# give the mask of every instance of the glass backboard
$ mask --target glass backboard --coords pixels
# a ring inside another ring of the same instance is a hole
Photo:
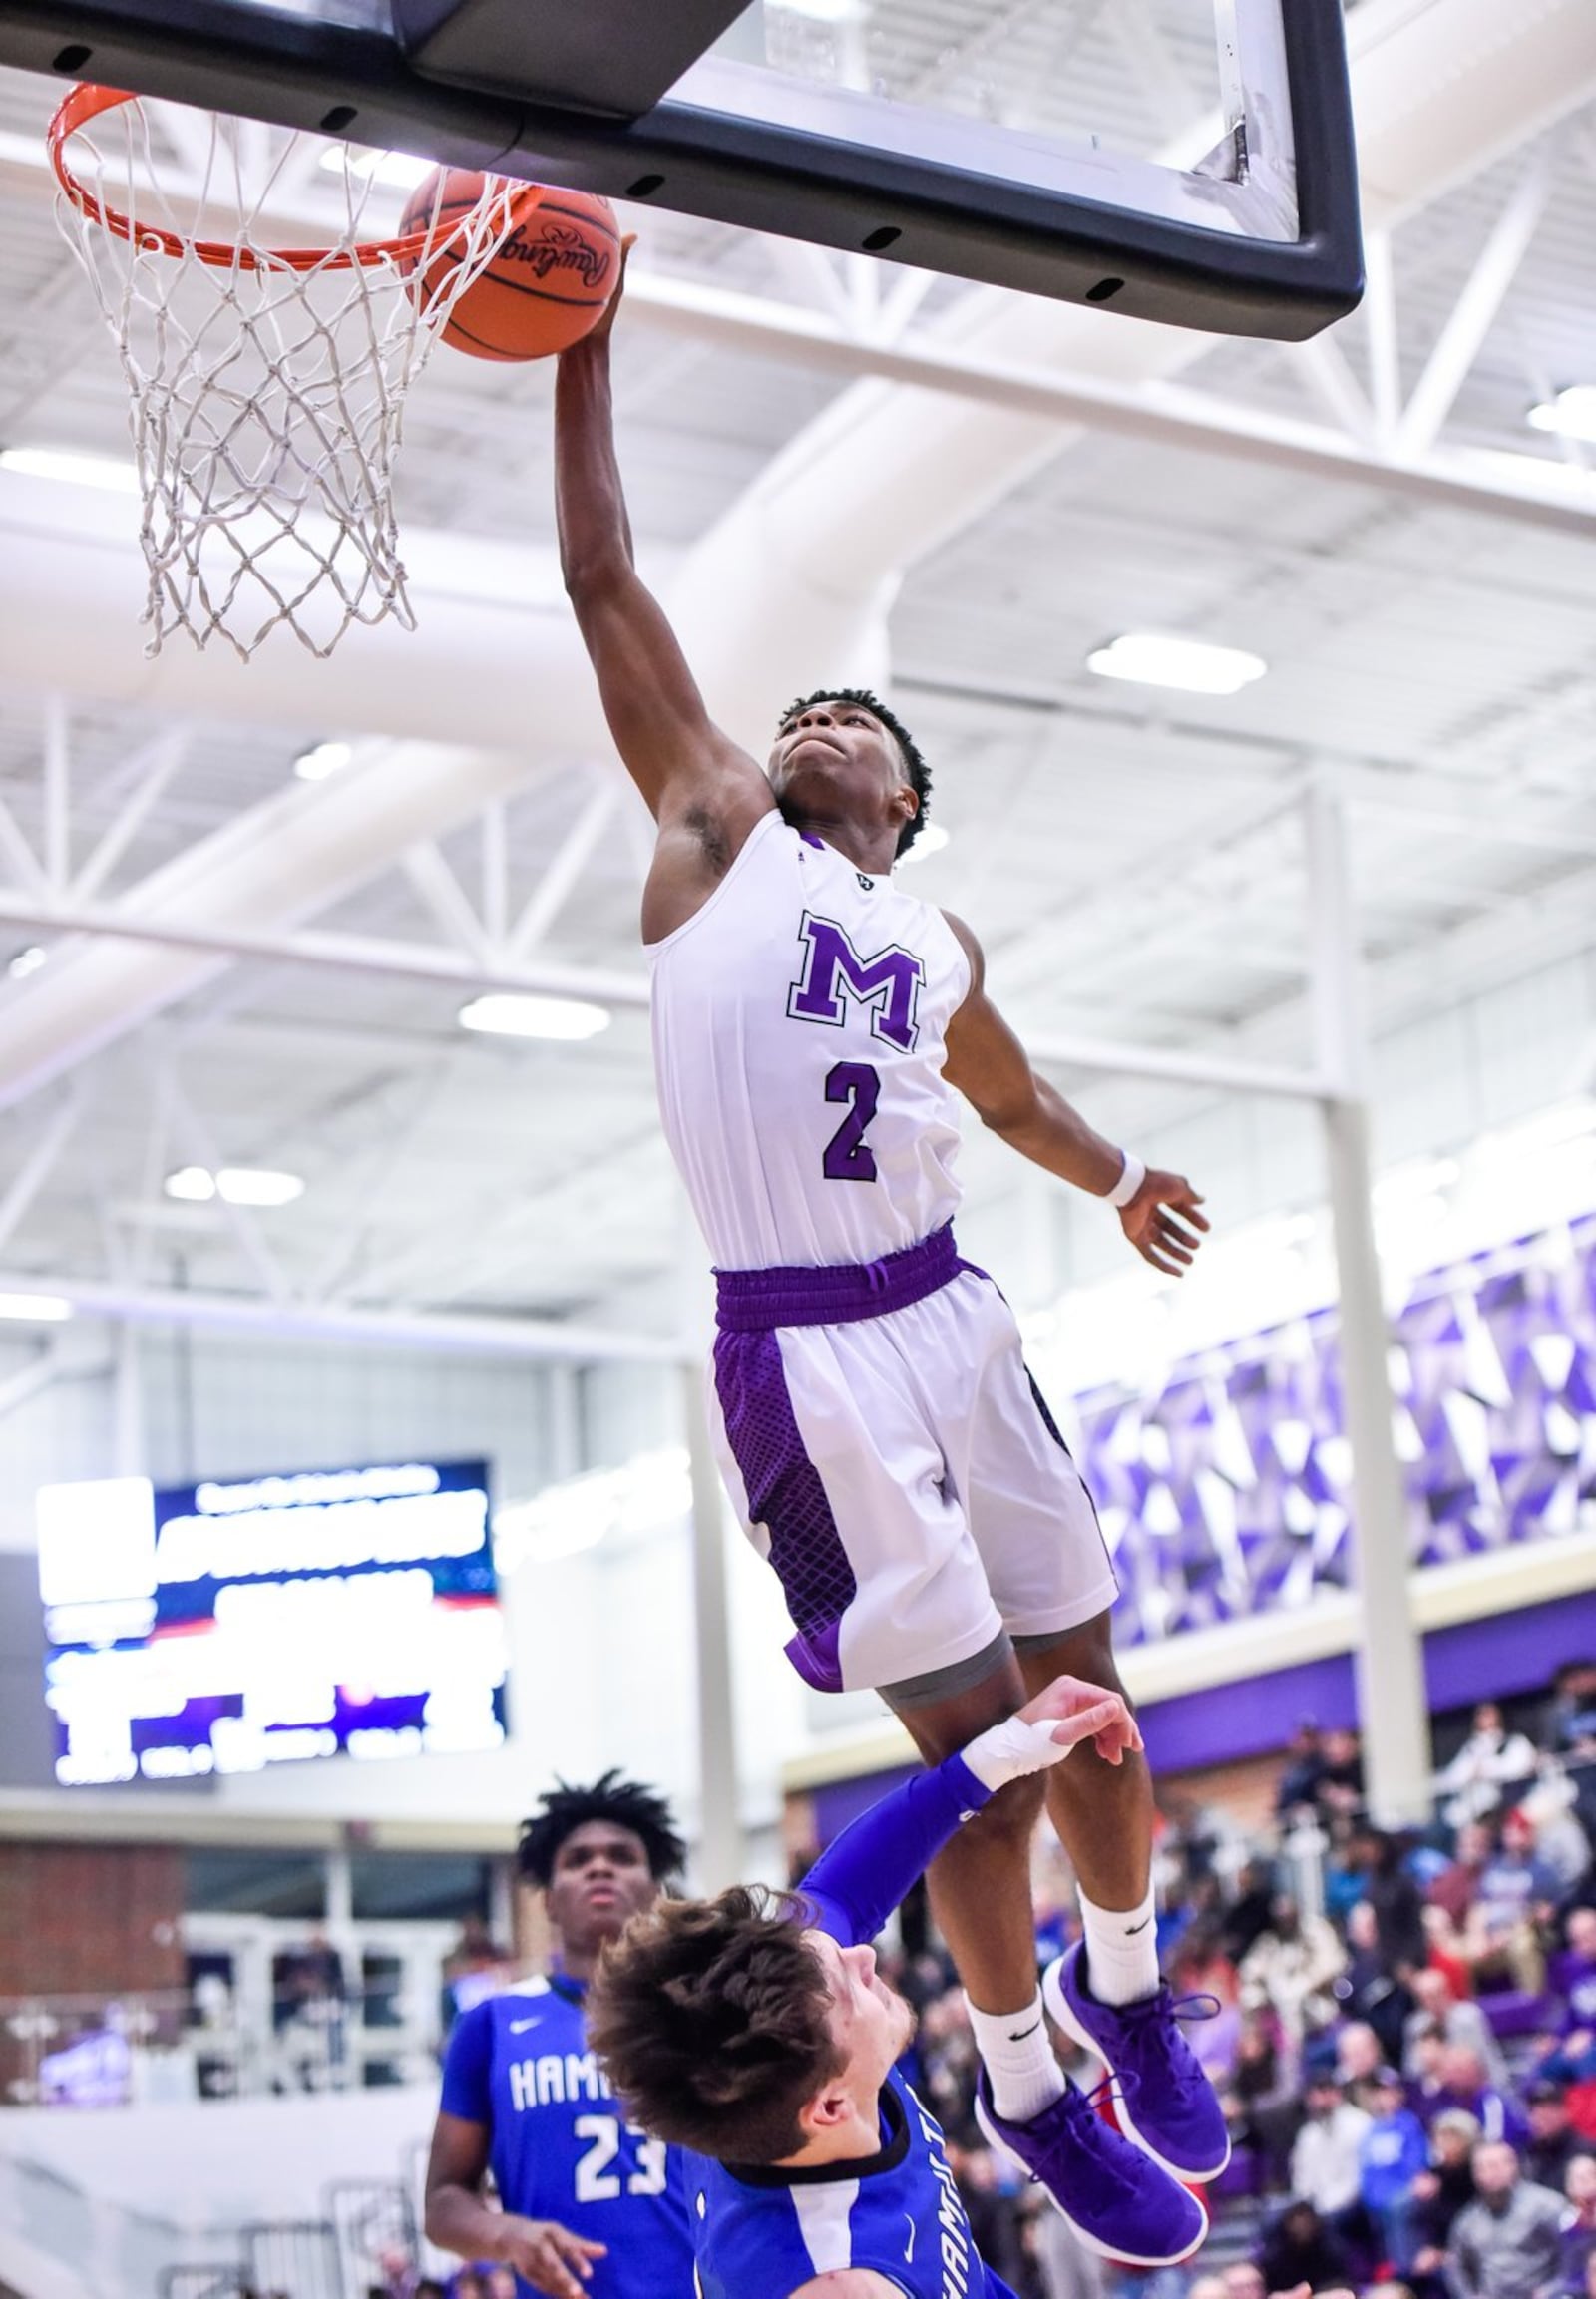
[[[1345,314],[1362,291],[1358,203],[1340,0],[0,0],[0,61],[66,79],[92,79],[215,110],[590,190],[947,273],[1192,327],[1299,340]]]

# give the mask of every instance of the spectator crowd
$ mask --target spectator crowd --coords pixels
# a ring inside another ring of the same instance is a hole
[[[1596,1664],[1560,1670],[1533,1731],[1510,1727],[1494,1703],[1480,1704],[1458,1753],[1437,1773],[1434,1825],[1395,1836],[1368,1820],[1357,1735],[1300,1725],[1280,1775],[1270,1850],[1239,1846],[1216,1815],[1168,1798],[1158,1856],[1161,1959],[1176,1996],[1188,1999],[1191,2039],[1225,2104],[1234,2143],[1232,2165],[1208,2193],[1215,2231],[1190,2267],[1149,2276],[1116,2270],[1081,2253],[1055,2215],[1018,2190],[982,2143],[972,2110],[976,2056],[962,1997],[935,1949],[903,1957],[896,1979],[920,2010],[916,2078],[947,2130],[982,2249],[1024,2299],[1238,2299],[1294,2290],[1366,2293],[1373,2299],[1596,2299]],[[1044,1912],[1040,1957],[1074,1936],[1068,1909]],[[1100,2072],[1087,2062],[1074,2071],[1088,2086]]]
[[[1191,2017],[1190,2037],[1225,2105],[1234,2146],[1230,2168],[1207,2192],[1214,2231],[1186,2268],[1134,2273],[1087,2256],[1035,2188],[1021,2190],[985,2144],[973,2114],[977,2051],[950,1962],[908,1922],[905,1947],[884,1966],[921,2014],[908,2073],[941,2120],[981,2250],[1023,2299],[1259,2299],[1300,2289],[1365,2299],[1596,2299],[1596,1663],[1560,1670],[1533,1732],[1509,1726],[1495,1703],[1480,1704],[1460,1749],[1437,1775],[1434,1824],[1396,1836],[1375,1827],[1367,1814],[1357,1735],[1300,1724],[1279,1779],[1269,1848],[1241,1843],[1219,1815],[1169,1795],[1157,1855],[1162,1967]],[[514,2279],[504,2267],[464,2266],[444,2285],[397,2256],[375,2299],[512,2299]],[[1038,1961],[1047,1961],[1077,1933],[1065,1894],[1050,1895],[1045,1872],[1038,1885]],[[449,1976],[466,1990],[500,1984],[502,1952],[467,1939]],[[1102,2071],[1085,2061],[1072,2071],[1090,2089]]]

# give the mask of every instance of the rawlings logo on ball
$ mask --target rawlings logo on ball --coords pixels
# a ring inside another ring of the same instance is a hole
[[[550,225],[539,239],[530,243],[518,234],[503,249],[501,259],[527,266],[540,281],[559,271],[572,271],[591,289],[600,286],[612,261],[607,249],[595,245],[570,226]]]
[[[425,314],[440,313],[442,339],[453,348],[483,359],[518,361],[558,355],[590,331],[606,306],[619,270],[620,232],[610,204],[599,195],[549,186],[501,186],[509,200],[502,238],[462,290],[455,273],[467,254],[459,220],[474,212],[484,197],[485,178],[473,171],[439,169],[414,190],[406,206],[403,229],[423,244],[398,260],[408,291]]]

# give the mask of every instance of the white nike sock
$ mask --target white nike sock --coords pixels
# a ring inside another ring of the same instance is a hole
[[[998,2015],[983,2013],[966,1999],[975,2039],[989,2078],[993,2104],[998,2115],[1009,2121],[1028,2121],[1060,2097],[1066,2087],[1047,2031],[1039,1989],[1028,2004],[1016,2011]]]
[[[1104,1911],[1089,1901],[1084,1892],[1077,1892],[1086,1946],[1086,1984],[1089,1995],[1104,2006],[1117,2007],[1152,1995],[1160,1985],[1153,1890],[1150,1885],[1140,1905],[1126,1911]]]

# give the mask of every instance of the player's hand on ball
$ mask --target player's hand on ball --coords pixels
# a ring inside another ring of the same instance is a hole
[[[1211,1224],[1200,1210],[1203,1200],[1183,1176],[1150,1168],[1133,1198],[1118,1213],[1126,1237],[1148,1263],[1165,1274],[1180,1276],[1191,1262]]]
[[[1090,1738],[1099,1757],[1118,1766],[1126,1752],[1140,1750],[1143,1744],[1141,1732],[1123,1697],[1070,1676],[1060,1676],[1017,1713],[1021,1719],[1030,1724],[1052,1724],[1051,1740],[1065,1751]]]
[[[592,2274],[592,2261],[606,2255],[607,2245],[579,2236],[559,2223],[506,2215],[498,2248],[498,2257],[549,2299],[581,2299]]]
[[[621,238],[619,266],[614,286],[601,316],[580,341],[596,345],[606,341],[612,331],[623,293],[627,260],[636,240],[636,233],[626,233]]]

